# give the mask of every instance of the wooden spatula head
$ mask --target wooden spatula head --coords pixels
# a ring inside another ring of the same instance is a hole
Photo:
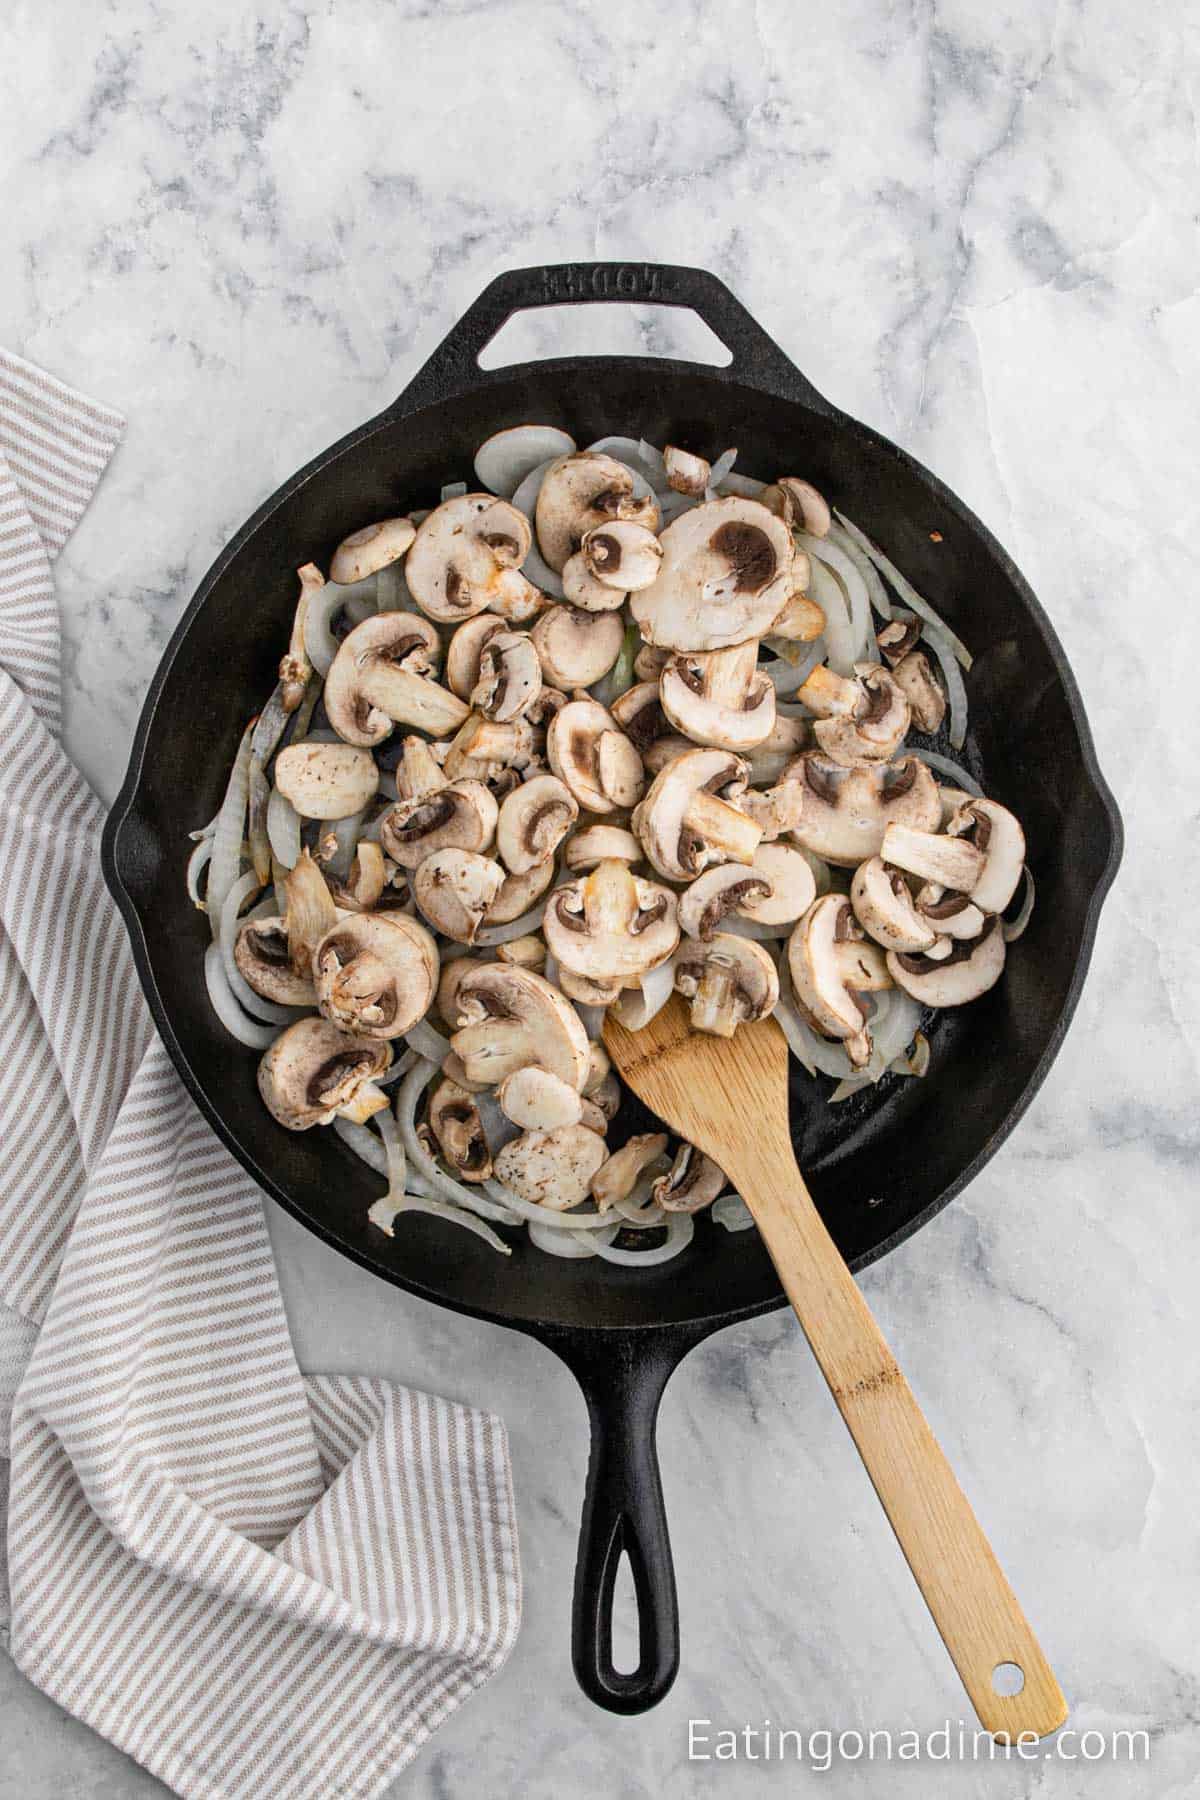
[[[783,1033],[772,1018],[741,1026],[731,1040],[691,1030],[686,1003],[676,995],[643,1030],[632,1034],[610,1014],[604,1024],[604,1043],[621,1078],[663,1122],[726,1169],[747,1150],[766,1141],[788,1144],[788,1051]]]

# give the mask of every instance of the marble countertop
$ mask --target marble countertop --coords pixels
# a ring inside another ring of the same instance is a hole
[[[1184,9],[1127,0],[1024,0],[1000,13],[967,0],[857,0],[845,7],[512,0],[325,0],[277,5],[14,0],[0,66],[0,340],[129,414],[129,432],[91,512],[60,562],[68,746],[106,799],[116,791],[143,692],[172,626],[215,551],[283,476],[390,399],[484,284],[507,265],[599,257],[704,263],[722,275],[821,390],[931,464],[1007,544],[1048,607],[1077,673],[1129,839],[1078,1015],[1054,1070],[1015,1135],[962,1198],[863,1282],[1057,1669],[1080,1729],[1148,1728],[1150,1768],[1045,1760],[914,1773],[910,1791],[1043,1799],[1192,1793],[1200,1758],[1196,1270],[1200,973],[1193,918],[1197,882],[1196,532],[1200,426],[1197,26]],[[526,1584],[525,1628],[509,1667],[441,1731],[401,1783],[412,1795],[639,1796],[819,1791],[842,1800],[893,1792],[895,1771],[862,1762],[787,1774],[762,1764],[688,1764],[688,1721],[927,1730],[967,1715],[954,1674],[790,1316],[774,1315],[709,1341],[676,1374],[662,1410],[660,1444],[681,1594],[683,1670],[667,1702],[640,1720],[609,1718],[581,1699],[569,1671],[568,1604],[586,1451],[583,1409],[568,1373],[525,1340],[398,1296],[270,1209],[291,1318],[306,1367],[374,1371],[498,1409],[511,1429]],[[149,1796],[159,1784],[47,1702],[0,1659],[0,1797]],[[518,350],[684,346],[681,321],[613,313],[541,319],[513,334]]]

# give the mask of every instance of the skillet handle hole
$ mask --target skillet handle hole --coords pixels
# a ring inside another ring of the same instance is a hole
[[[632,1675],[639,1669],[641,1658],[641,1629],[638,1603],[632,1567],[627,1549],[622,1549],[614,1578],[610,1632],[610,1659],[613,1668],[618,1675]]]
[[[692,308],[638,305],[616,306],[602,302],[556,305],[514,313],[479,353],[478,364],[484,370],[499,369],[518,362],[543,360],[549,357],[611,355],[647,355],[672,358],[724,368],[732,363],[732,353]]]

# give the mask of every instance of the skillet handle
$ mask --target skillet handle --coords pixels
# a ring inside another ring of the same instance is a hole
[[[562,305],[600,302],[662,305],[692,309],[727,347],[733,357],[727,368],[690,364],[731,383],[749,385],[829,414],[830,406],[717,275],[701,268],[644,263],[593,262],[545,265],[507,271],[494,279],[462,316],[388,411],[393,417],[509,378],[510,369],[483,371],[478,364],[479,355],[513,313]]]
[[[568,1364],[582,1388],[588,1406],[591,1441],[573,1596],[572,1659],[579,1685],[593,1702],[610,1711],[628,1715],[645,1711],[663,1699],[675,1679],[679,1662],[679,1626],[675,1580],[655,1443],[656,1418],[666,1381],[683,1354],[698,1340],[690,1333],[684,1341],[666,1329],[655,1332],[593,1332],[561,1338],[542,1336]],[[623,1552],[628,1555],[637,1604],[639,1653],[636,1670],[621,1673],[612,1662],[612,1630],[615,1581]]]

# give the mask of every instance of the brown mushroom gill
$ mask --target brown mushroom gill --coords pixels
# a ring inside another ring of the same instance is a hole
[[[917,953],[896,953],[896,961],[901,968],[914,975],[931,974],[970,960],[999,926],[999,920],[993,917],[978,937],[973,939],[956,940],[950,952],[939,960]]]
[[[701,913],[698,928],[700,939],[709,939],[728,914],[737,911],[748,900],[770,897],[772,890],[770,884],[759,876],[749,876],[723,888],[710,900]]]
[[[340,1053],[327,1060],[310,1077],[306,1091],[306,1101],[309,1106],[318,1107],[330,1101],[344,1082],[361,1069],[375,1067],[376,1056],[370,1051]]]
[[[710,539],[710,548],[728,562],[737,591],[753,594],[760,592],[774,577],[776,566],[775,551],[765,533],[746,521],[730,521],[719,526]]]

